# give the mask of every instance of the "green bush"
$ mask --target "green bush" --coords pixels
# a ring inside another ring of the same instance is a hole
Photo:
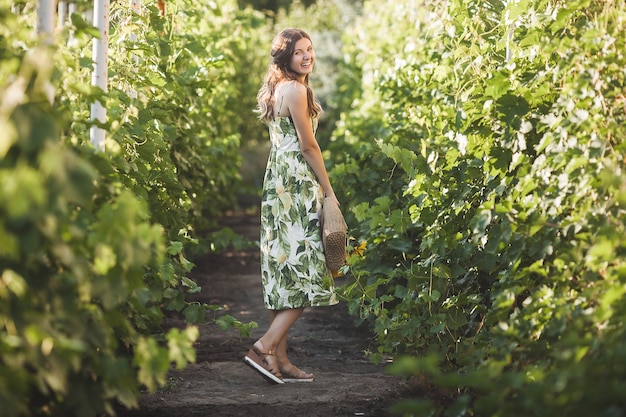
[[[228,99],[241,93],[234,80],[241,77],[240,62],[247,59],[234,29],[259,30],[260,17],[251,11],[240,12],[230,4],[200,6],[183,1],[169,3],[165,19],[150,5],[144,15],[133,14],[124,3],[111,4],[109,91],[105,93],[90,86],[91,40],[95,32],[78,14],[72,16],[72,25],[59,30],[54,47],[40,47],[34,28],[35,8],[25,3],[15,15],[4,1],[0,8],[0,131],[0,319],[0,416],[33,415],[69,415],[92,416],[112,413],[112,404],[135,407],[141,385],[153,390],[162,385],[172,364],[180,368],[196,357],[192,345],[198,334],[195,327],[164,332],[160,324],[166,310],[181,312],[189,323],[203,322],[207,305],[186,302],[186,294],[201,290],[188,276],[194,265],[188,258],[204,232],[213,248],[226,247],[232,236],[224,232],[207,233],[217,228],[217,217],[232,206],[239,179],[239,140],[244,118]],[[107,107],[107,122],[101,126],[107,132],[106,153],[96,152],[89,142],[89,107],[96,98]],[[219,325],[247,332],[252,325],[225,318]],[[90,4],[79,3],[79,8],[90,9]]]
[[[119,402],[127,406],[135,406],[139,382],[151,388],[162,382],[171,360],[181,365],[195,357],[190,349],[198,330],[173,331],[168,337],[170,348],[158,347],[154,338],[144,336],[135,329],[145,322],[157,323],[162,314],[142,282],[147,270],[158,271],[163,264],[166,251],[163,227],[150,223],[147,205],[127,190],[119,189],[112,196],[110,188],[95,185],[105,177],[79,149],[68,148],[60,140],[57,112],[49,103],[46,89],[52,68],[51,51],[35,47],[24,55],[16,76],[2,92],[4,106],[0,117],[10,133],[4,139],[0,171],[0,234],[2,238],[0,288],[0,399],[3,405],[0,415],[9,416],[34,414],[69,415],[94,415],[111,411],[111,404]]]
[[[354,311],[373,318],[380,346],[373,359],[380,360],[384,354],[414,357],[397,363],[396,372],[424,374],[450,391],[446,405],[408,403],[399,409],[409,415],[437,411],[443,415],[623,415],[626,406],[619,393],[623,388],[623,370],[615,364],[624,359],[624,311],[620,302],[624,293],[624,168],[622,130],[624,123],[624,4],[595,1],[555,2],[529,0],[516,2],[458,0],[445,3],[432,1],[417,9],[414,2],[391,2],[385,7],[367,3],[365,17],[355,29],[347,74],[361,74],[361,91],[337,132],[336,148],[350,156],[332,171],[352,203],[349,221],[356,239],[368,242],[364,257],[353,257],[351,269],[356,281],[344,289]]]

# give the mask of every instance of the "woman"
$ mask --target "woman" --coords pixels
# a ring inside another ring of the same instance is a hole
[[[272,42],[271,55],[272,59],[257,97],[259,118],[268,125],[272,145],[265,174],[261,207],[261,266],[264,302],[270,313],[270,326],[264,335],[255,343],[243,360],[271,383],[298,382],[312,382],[315,375],[301,370],[291,363],[287,356],[287,333],[306,307],[337,305],[332,276],[326,265],[323,252],[318,214],[324,197],[330,197],[338,203],[326,171],[320,148],[315,137],[315,132],[322,109],[309,85],[309,77],[315,65],[315,55],[309,35],[300,29],[285,29]]]

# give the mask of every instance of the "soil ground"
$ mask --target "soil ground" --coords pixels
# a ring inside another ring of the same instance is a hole
[[[395,416],[388,408],[411,389],[404,379],[386,374],[384,365],[374,365],[367,359],[366,352],[376,348],[372,334],[365,328],[357,328],[353,317],[348,314],[346,304],[342,302],[338,306],[307,309],[291,329],[288,343],[290,360],[302,369],[317,374],[313,383],[293,383],[273,386],[243,363],[243,357],[254,342],[263,334],[269,323],[267,311],[263,307],[258,248],[253,247],[243,251],[231,251],[197,260],[194,277],[202,287],[202,292],[193,298],[210,304],[224,306],[223,312],[215,314],[228,314],[244,323],[255,321],[259,327],[252,330],[249,337],[242,337],[237,330],[222,331],[210,318],[200,327],[200,336],[196,344],[197,358],[195,363],[180,371],[172,370],[168,377],[168,384],[156,393],[142,395],[139,409],[117,413],[123,417],[252,416],[259,417],[316,416]],[[254,242],[258,240],[259,233],[258,214],[241,212],[225,218],[225,225]],[[339,278],[337,284],[341,284],[349,278]],[[170,319],[169,325],[181,325]]]

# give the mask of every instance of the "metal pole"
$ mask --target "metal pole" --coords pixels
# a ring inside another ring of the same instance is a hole
[[[92,76],[92,84],[107,92],[108,50],[109,22],[109,0],[94,0],[94,17],[95,27],[100,31],[100,39],[94,39],[93,50],[93,54],[94,68]],[[96,149],[101,151],[105,151],[105,130],[95,125],[90,129],[90,140]],[[100,101],[96,100],[91,107],[91,120],[103,123],[106,121],[106,110]]]
[[[506,43],[506,47],[505,62],[509,62],[512,59],[511,42],[513,38],[515,26],[515,23],[511,23],[508,28]]]
[[[68,18],[69,22],[67,23],[71,22],[72,15],[77,11],[76,3],[73,1],[68,4]],[[68,36],[68,46],[72,47],[76,45],[74,34],[74,30],[70,28]]]
[[[132,9],[136,14],[141,15],[141,0],[130,0],[130,4]],[[131,85],[129,92],[130,98],[135,99],[138,97],[137,92]],[[139,57],[135,54],[131,54],[136,67],[139,65]],[[130,35],[131,41],[136,42],[137,40],[137,36],[133,31]]]
[[[66,17],[67,8],[67,4],[65,0],[60,0],[58,1],[57,10],[57,27],[61,27],[65,26],[67,15]]]
[[[38,4],[38,22],[37,29],[38,33],[44,40],[44,42],[51,42],[54,29],[54,0],[40,0]]]
[[[35,55],[40,62],[52,62],[53,56],[53,49],[50,47],[54,44],[55,16],[55,4],[56,0],[39,0],[37,7],[37,31],[40,41],[40,45],[28,52]],[[54,102],[54,88],[49,81],[46,81],[44,90],[49,101],[52,105]]]

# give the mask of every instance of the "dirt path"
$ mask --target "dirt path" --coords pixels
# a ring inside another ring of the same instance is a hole
[[[253,248],[245,251],[227,253],[198,261],[194,276],[202,287],[202,292],[195,299],[212,304],[223,305],[226,313],[243,322],[256,321],[260,327],[252,330],[250,338],[240,337],[237,330],[222,331],[213,322],[200,326],[200,337],[196,345],[197,361],[182,371],[172,371],[166,387],[154,394],[146,394],[140,399],[140,410],[121,413],[124,417],[159,416],[163,417],[212,416],[247,416],[264,417],[307,416],[393,416],[387,409],[407,387],[403,379],[386,375],[384,367],[371,364],[365,356],[365,351],[374,348],[373,339],[366,330],[356,328],[344,302],[332,307],[307,309],[291,330],[289,352],[291,361],[303,369],[316,374],[314,383],[295,383],[272,386],[243,363],[243,357],[254,341],[260,337],[268,325],[268,315],[263,306],[259,267],[258,249]],[[238,215],[229,217],[227,221],[234,230],[254,241],[258,240],[258,215]]]

